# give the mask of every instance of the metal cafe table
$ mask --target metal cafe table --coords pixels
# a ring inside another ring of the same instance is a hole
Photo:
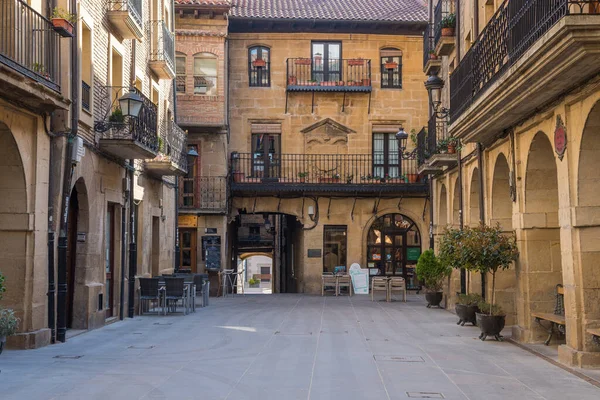
[[[185,276],[163,276],[159,278],[159,290],[165,310],[167,306],[166,301],[166,285],[165,278],[178,278],[184,280],[184,289],[182,294],[184,299],[184,315],[188,314],[190,311],[195,312],[195,297],[196,287],[193,280],[193,275]],[[166,309],[165,312],[166,315]]]

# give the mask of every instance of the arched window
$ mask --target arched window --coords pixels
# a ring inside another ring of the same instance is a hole
[[[186,89],[186,55],[180,52],[176,52],[176,59],[175,57],[176,65],[176,91],[179,93],[185,93]]]
[[[402,53],[400,50],[393,48],[385,48],[381,50],[381,88],[402,88]]]
[[[421,237],[417,226],[411,219],[401,214],[396,213],[383,215],[374,221],[369,231],[367,239],[367,263],[370,275],[401,276],[405,278],[409,290],[421,290],[415,274],[415,266],[421,252]]]
[[[199,95],[217,95],[217,71],[218,59],[213,53],[198,53],[194,55],[194,94]]]
[[[249,48],[248,57],[249,87],[270,87],[270,49],[264,46],[256,46]]]

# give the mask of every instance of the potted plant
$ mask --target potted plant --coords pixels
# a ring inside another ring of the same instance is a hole
[[[346,182],[347,184],[351,184],[353,180],[354,176],[350,174],[346,175]]]
[[[258,58],[259,59],[255,59],[252,63],[253,67],[260,68],[265,67],[266,65],[266,61],[262,59]]]
[[[116,108],[111,114],[108,119],[110,123],[111,122],[119,124],[123,124],[125,120],[125,118],[120,108]]]
[[[60,7],[55,7],[52,14],[51,19],[52,24],[54,29],[60,36],[67,37],[73,37],[73,26],[77,21],[77,16],[68,12]]]
[[[299,178],[301,183],[303,183],[305,182],[305,178],[308,176],[308,172],[299,172],[298,174],[298,178]]]
[[[385,69],[390,70],[396,69],[398,67],[398,63],[394,61],[388,61],[384,63]]]
[[[6,337],[10,336],[15,334],[18,328],[19,319],[15,317],[13,310],[9,309],[4,309],[0,308],[0,354],[2,353],[4,346],[6,342]],[[5,279],[3,275],[0,272],[0,301],[3,296],[3,294],[6,290],[4,283]]]
[[[481,332],[480,339],[484,340],[490,335],[500,342],[502,339],[501,332],[505,324],[505,314],[499,306],[495,304],[495,293],[496,273],[500,270],[508,269],[518,257],[518,248],[516,242],[516,237],[514,233],[508,235],[503,232],[499,224],[493,227],[482,224],[475,228],[468,227],[463,230],[460,242],[461,252],[461,259],[466,269],[479,272],[483,275],[488,273],[492,274],[491,287],[491,299],[490,303],[482,302],[478,304],[480,312],[476,314],[476,320]]]
[[[293,75],[292,75],[288,77],[288,85],[296,85],[297,83],[297,77]]]
[[[440,304],[443,298],[442,283],[444,278],[450,275],[451,271],[451,268],[438,260],[431,248],[421,254],[416,265],[415,271],[418,278],[423,283],[426,288],[426,292],[427,308],[434,306],[440,307]]]
[[[434,50],[429,50],[429,59],[432,60],[437,60],[438,57]]]
[[[260,284],[260,280],[259,279],[251,278],[248,281],[250,288],[258,288]]]
[[[459,142],[458,138],[451,136],[453,137],[448,138],[447,141],[447,150],[449,154],[455,154],[457,150],[460,150]]]
[[[370,86],[371,84],[371,79],[367,78],[363,78],[362,81],[362,86]]]
[[[438,153],[445,154],[448,152],[448,139],[442,139],[438,141],[437,148]]]
[[[361,58],[356,58],[354,59],[349,59],[348,61],[348,65],[351,66],[360,66],[364,65],[364,60]]]
[[[455,305],[455,311],[459,319],[457,325],[465,326],[463,325],[468,322],[476,326],[476,314],[480,311],[478,307],[479,302],[482,301],[482,296],[476,293],[472,293],[470,294],[460,294],[458,297],[458,301]]]
[[[419,174],[415,173],[407,173],[406,176],[409,184],[410,183],[417,183],[419,180]]]
[[[445,17],[441,20],[441,35],[445,37],[450,37],[454,36],[455,32],[456,21],[456,17],[454,13],[450,13]]]

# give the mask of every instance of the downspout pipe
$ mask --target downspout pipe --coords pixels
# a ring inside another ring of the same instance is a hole
[[[126,241],[127,232],[126,228],[127,222],[127,209],[128,191],[124,189],[123,200],[123,204],[121,208],[121,269],[120,290],[119,313],[119,319],[122,320],[124,319],[124,298],[125,276],[126,247],[127,239]],[[125,181],[129,179],[126,171],[125,176]],[[129,186],[132,184],[128,182],[123,185]]]
[[[464,220],[463,216],[464,202],[463,195],[462,168],[462,164],[461,151],[460,148],[457,152],[458,164],[458,178],[457,182],[458,188],[459,212],[459,229],[462,231],[464,228]],[[461,293],[466,295],[466,272],[465,268],[461,268],[460,273]]]
[[[71,131],[68,137],[65,152],[65,157],[63,183],[63,188],[60,217],[61,217],[57,250],[58,250],[58,272],[57,276],[58,280],[57,313],[57,340],[61,342],[66,342],[67,318],[67,246],[68,208],[73,173],[75,165],[72,160],[73,140],[77,136],[79,116],[79,89],[80,85],[79,70],[78,47],[78,31],[77,24],[73,25],[73,35],[71,39],[71,61],[70,65],[71,73]],[[70,0],[70,10],[73,11],[77,9],[77,0]]]
[[[128,317],[133,319],[135,312],[135,279],[137,272],[137,248],[135,232],[136,232],[136,216],[134,204],[133,188],[134,178],[134,160],[130,158],[129,165],[128,177],[131,187],[129,198],[129,211],[130,215],[129,224],[130,222],[129,230],[130,234],[129,241],[129,263],[128,286]],[[130,81],[132,85],[135,79],[136,39],[132,40]]]
[[[47,297],[48,301],[47,305],[48,323],[48,327],[51,333],[51,343],[55,343],[56,339],[55,301],[56,290],[55,283],[55,264],[54,260],[55,254],[55,239],[54,206],[54,194],[53,187],[55,178],[51,167],[48,179],[48,256],[47,260],[48,264],[48,288]],[[52,165],[53,143],[56,139],[52,136],[50,136],[51,146],[50,154],[51,160],[50,165]],[[47,124],[45,120],[43,124]]]
[[[479,177],[478,175],[479,191],[478,195],[479,197],[479,217],[480,223],[485,223],[485,215],[484,182],[483,159],[483,147],[481,143],[477,143],[477,153],[478,163]],[[483,299],[486,300],[486,275],[481,273],[481,294]]]
[[[174,192],[174,208],[175,212],[174,219],[174,226],[175,244],[174,248],[175,252],[174,257],[174,263],[173,267],[175,272],[179,272],[180,260],[180,253],[179,232],[178,227],[179,205],[179,177],[175,175]],[[176,80],[172,80],[173,106],[173,115],[174,123],[177,123],[177,101]],[[173,11],[171,14],[173,31],[175,31],[175,10],[173,6]],[[187,152],[187,148],[184,148],[183,151]],[[187,165],[187,157],[185,161]],[[187,168],[191,167],[188,164]],[[186,142],[187,144],[187,137]]]

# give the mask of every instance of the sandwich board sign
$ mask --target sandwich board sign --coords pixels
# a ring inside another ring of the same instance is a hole
[[[353,263],[350,268],[349,271],[352,280],[353,288],[355,294],[368,294],[369,292],[368,282],[369,282],[368,274],[368,270],[360,268],[360,265],[357,263]]]

